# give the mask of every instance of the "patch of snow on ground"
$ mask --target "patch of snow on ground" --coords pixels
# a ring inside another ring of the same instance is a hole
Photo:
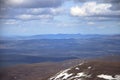
[[[120,80],[120,75],[115,75],[116,80]]]
[[[98,75],[97,77],[105,79],[109,79],[110,80],[114,79],[111,75],[107,75],[101,74],[102,75]]]
[[[80,63],[79,66],[83,65],[85,63]]]
[[[106,75],[103,74],[99,75],[97,77],[109,80],[120,80],[120,75],[115,75],[115,78],[110,75]]]
[[[54,79],[55,80],[61,79],[62,77],[62,80],[66,79],[74,74],[70,73],[72,74],[68,74],[67,71],[71,69],[68,69],[63,71],[55,77],[52,77],[50,80]]]
[[[88,69],[91,69],[93,67],[89,66]]]
[[[79,68],[77,67],[74,69],[79,70]]]
[[[88,76],[83,72],[79,73],[76,73],[78,74],[74,77],[81,77]]]

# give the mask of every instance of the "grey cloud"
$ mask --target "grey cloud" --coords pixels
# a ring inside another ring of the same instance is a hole
[[[18,20],[16,19],[21,20],[35,20],[48,19],[48,20],[53,19],[54,16],[57,15],[62,14],[60,13],[64,10],[61,8],[22,8],[18,9],[14,8],[1,8],[0,11],[2,12],[6,12],[6,14],[0,14],[0,19],[14,19]]]
[[[111,9],[114,10],[120,10],[120,2],[118,3],[112,3],[112,5]]]
[[[53,19],[53,17],[57,14],[58,16],[61,11],[61,9],[57,8],[18,8],[20,9],[14,8],[1,8],[2,13],[3,12],[7,12],[6,11],[9,13],[3,14],[0,15],[0,19],[5,19],[3,20],[11,19],[20,20],[24,20],[22,21],[26,20],[28,21],[29,20],[49,20]]]
[[[48,7],[59,7],[63,2],[63,0],[17,0],[19,1],[15,0],[0,0],[0,1],[2,5],[2,7],[8,7],[21,8],[42,8],[45,7],[43,8]]]
[[[4,6],[5,2],[4,4],[4,0],[0,0],[0,8]]]
[[[45,17],[47,19],[51,19],[56,15],[57,15],[62,12],[60,8],[59,8],[62,4],[64,1],[65,0],[0,0],[0,19],[19,19],[24,20],[24,19],[16,17],[14,16],[25,15],[23,14],[31,15],[30,19],[29,17],[28,20],[32,20],[43,19]],[[34,17],[36,18],[33,18]]]

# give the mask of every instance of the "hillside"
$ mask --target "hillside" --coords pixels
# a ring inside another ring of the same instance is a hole
[[[0,80],[46,80],[51,76],[62,70],[66,69],[70,67],[78,64],[81,63],[81,60],[67,60],[69,61],[57,62],[49,62],[41,63],[27,64],[23,64],[9,67],[5,68],[1,68],[0,71]]]
[[[3,68],[0,69],[0,80],[58,80],[56,79],[55,78],[62,73],[62,75],[66,75],[67,72],[67,74],[71,74],[75,73],[74,74],[73,76],[74,76],[78,73],[82,73],[80,74],[83,75],[82,71],[83,73],[84,71],[85,75],[92,75],[90,76],[94,78],[92,78],[86,79],[89,80],[104,80],[102,79],[96,79],[95,77],[98,75],[102,74],[113,75],[113,77],[116,75],[120,74],[120,57],[118,56],[108,56],[110,57],[106,57],[102,58],[104,57],[97,59],[99,58],[92,60],[94,59],[82,60],[76,59],[64,61],[62,62],[47,62],[41,63],[27,64],[23,64],[9,67]],[[66,69],[68,70],[69,68],[69,71],[66,71]],[[78,64],[82,64],[83,65],[78,65]],[[60,80],[63,80],[63,79],[60,78]],[[70,79],[65,79],[65,80],[69,80]]]
[[[120,62],[113,62],[105,61],[101,61],[95,60],[97,61],[93,61],[83,62],[76,66],[69,68],[58,73],[52,77],[47,80],[120,80]]]

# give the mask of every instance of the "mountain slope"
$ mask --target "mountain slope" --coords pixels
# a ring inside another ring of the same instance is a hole
[[[42,63],[26,64],[22,64],[5,68],[0,68],[0,80],[46,80],[51,76],[62,70],[66,69],[70,67],[78,64],[81,63],[81,60],[66,60],[68,61],[58,62],[48,62]]]
[[[66,70],[60,72],[54,76],[47,80],[120,80],[120,62],[113,62],[97,61],[91,61],[89,62],[84,62],[74,67],[66,69]]]

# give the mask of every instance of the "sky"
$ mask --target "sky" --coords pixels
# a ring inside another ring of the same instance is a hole
[[[120,34],[120,0],[0,0],[0,36],[26,36],[44,34]]]

